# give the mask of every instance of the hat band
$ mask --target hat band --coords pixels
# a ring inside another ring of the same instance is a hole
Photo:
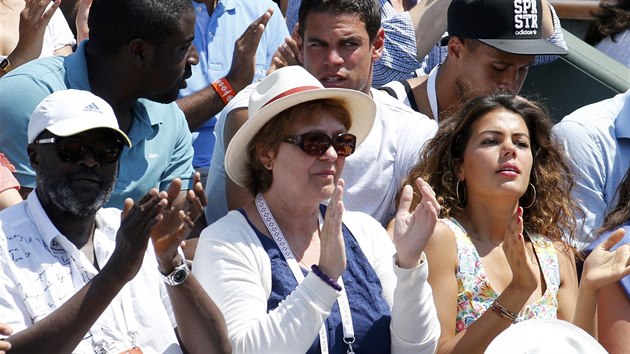
[[[264,104],[261,108],[262,108],[275,101],[282,98],[290,95],[293,94],[305,91],[313,90],[318,89],[322,89],[322,87],[314,86],[299,86],[301,87],[296,87],[281,93],[278,95],[274,97]]]

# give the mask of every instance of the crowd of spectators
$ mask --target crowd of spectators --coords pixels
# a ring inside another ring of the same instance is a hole
[[[518,96],[531,66],[547,64],[568,53],[559,16],[548,0],[67,0],[0,0],[0,325],[0,352],[150,353],[271,352],[319,353],[388,352],[451,353],[507,350],[511,338],[534,338],[508,350],[623,353],[630,341],[630,90],[581,108],[554,124],[543,102]],[[585,40],[628,67],[630,3],[626,0],[602,0]],[[546,341],[552,335],[571,340]]]

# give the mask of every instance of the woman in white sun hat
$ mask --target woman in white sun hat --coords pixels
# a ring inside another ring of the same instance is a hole
[[[423,249],[437,219],[439,208],[431,188],[421,180],[416,181],[425,201],[410,214],[411,187],[407,188],[399,208],[393,242],[379,223],[365,214],[345,211],[342,202],[344,183],[340,177],[346,159],[369,133],[375,117],[375,104],[369,96],[355,90],[323,88],[320,82],[299,66],[278,69],[258,85],[250,98],[249,119],[236,134],[227,148],[225,163],[227,175],[236,183],[249,189],[257,198],[238,211],[233,211],[203,231],[196,251],[194,273],[224,314],[234,352],[345,353],[352,350],[372,352],[434,352],[439,334],[439,326],[427,277],[427,265],[423,255]],[[321,204],[329,199],[328,206]]]

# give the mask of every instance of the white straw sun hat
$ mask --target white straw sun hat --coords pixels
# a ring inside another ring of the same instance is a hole
[[[532,319],[517,323],[512,325],[497,336],[490,344],[484,354],[502,354],[506,353],[521,354],[547,354],[570,353],[607,354],[606,350],[590,335],[580,328],[568,322],[557,319]]]
[[[276,70],[260,82],[254,89],[250,97],[248,109],[248,119],[245,123],[237,132],[228,145],[225,156],[225,167],[227,175],[237,184],[244,187],[248,177],[247,164],[248,157],[247,147],[252,139],[268,121],[284,110],[305,102],[323,99],[331,99],[339,102],[349,113],[352,123],[348,132],[357,137],[357,148],[368,135],[373,125],[376,113],[376,106],[372,98],[362,92],[356,90],[337,88],[324,88],[320,82],[303,68],[299,66],[290,66]]]

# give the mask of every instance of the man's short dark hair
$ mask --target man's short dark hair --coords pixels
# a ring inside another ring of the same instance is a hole
[[[175,32],[181,17],[188,11],[192,11],[192,5],[190,0],[94,0],[91,7],[88,21],[90,40],[98,49],[107,54],[115,53],[123,45],[135,38],[140,38],[153,44],[158,45],[162,43]]]
[[[478,48],[480,44],[483,44],[477,39],[475,39],[458,37],[465,47],[466,46],[468,49],[468,51],[473,52]]]
[[[380,3],[375,0],[302,0],[299,12],[299,23],[298,32],[303,39],[307,15],[313,11],[323,13],[331,12],[337,14],[349,13],[358,15],[361,21],[365,23],[367,31],[370,41],[373,40],[381,27]]]

